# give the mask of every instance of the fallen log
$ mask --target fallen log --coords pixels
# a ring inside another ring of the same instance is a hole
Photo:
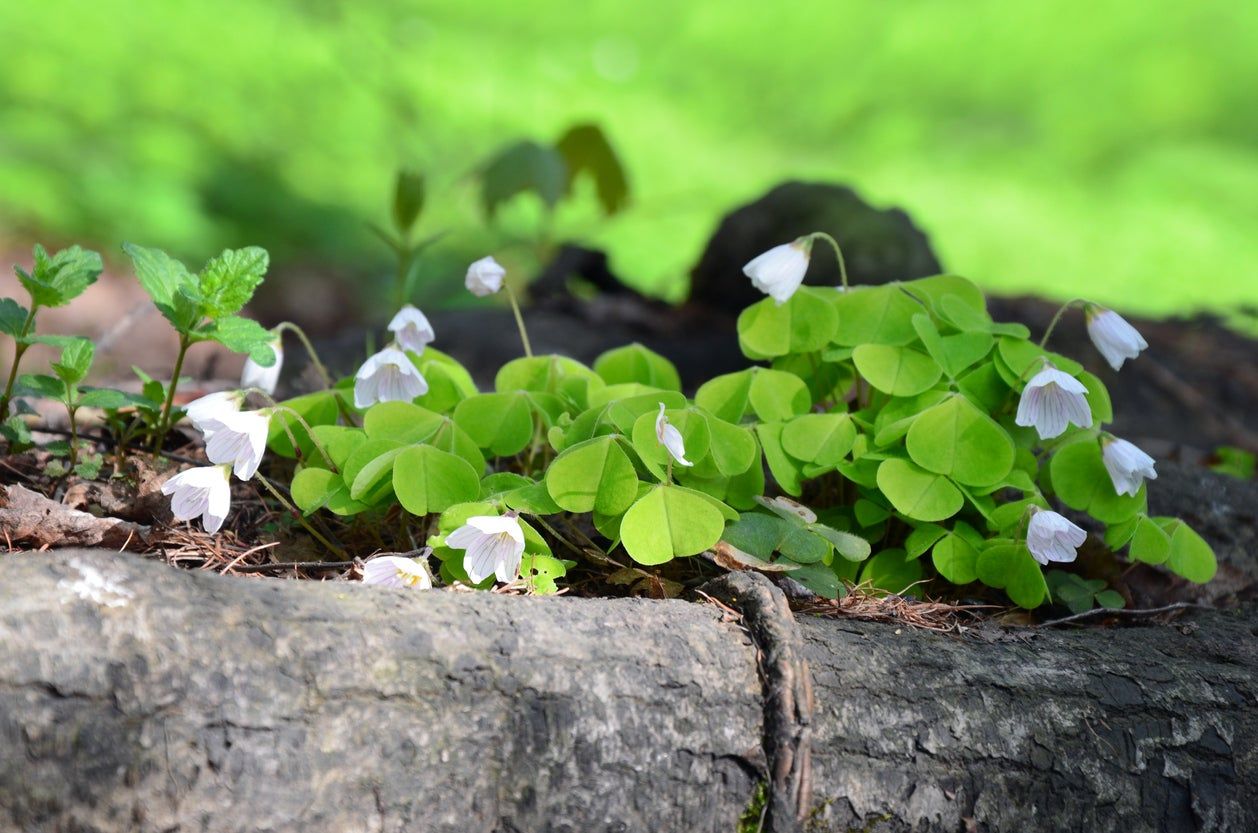
[[[388,591],[356,584],[233,579],[177,570],[135,556],[82,550],[0,556],[0,828],[30,831],[288,830],[319,831],[733,831],[767,782],[766,820],[788,768],[804,817],[771,821],[780,830],[1258,830],[1258,608],[1188,614],[1174,623],[1116,630],[987,630],[966,639],[889,625],[800,616],[796,627],[748,620],[785,615],[772,599],[738,620],[726,608],[678,601],[539,599],[483,594]],[[716,596],[735,609],[751,591],[737,583]],[[811,676],[789,689],[790,668],[811,668]],[[754,640],[800,640],[788,649]]]

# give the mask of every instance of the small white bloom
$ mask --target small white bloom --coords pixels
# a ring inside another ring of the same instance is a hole
[[[469,267],[466,276],[465,283],[468,290],[478,297],[484,297],[496,293],[501,289],[506,272],[505,268],[495,260],[491,255],[473,262]]]
[[[512,581],[518,576],[525,544],[523,530],[517,516],[512,513],[502,516],[476,516],[469,518],[465,524],[448,535],[445,540],[446,547],[465,550],[463,566],[473,584],[478,584],[491,575],[495,575],[498,581],[505,583]]]
[[[1075,561],[1078,549],[1085,542],[1087,535],[1085,531],[1060,514],[1047,510],[1036,509],[1028,525],[1026,544],[1034,559],[1044,566],[1052,562],[1066,563]]]
[[[1135,445],[1125,440],[1106,436],[1102,441],[1102,456],[1104,465],[1110,476],[1117,494],[1135,496],[1139,491],[1144,479],[1156,479],[1155,462],[1153,458]]]
[[[270,345],[275,355],[275,361],[270,367],[264,367],[255,362],[252,358],[247,358],[242,371],[240,385],[242,389],[257,388],[269,395],[273,395],[277,385],[283,362],[283,354],[281,338],[277,335]]]
[[[365,562],[363,566],[363,583],[383,586],[391,588],[415,588],[423,590],[433,589],[432,577],[422,562],[416,559],[400,556],[378,556]]]
[[[207,424],[206,443],[206,454],[212,463],[232,466],[237,477],[243,480],[249,480],[257,470],[265,451],[270,425],[271,409],[254,411],[231,412],[223,413]]]
[[[200,515],[205,532],[215,533],[220,529],[230,509],[230,466],[216,465],[185,470],[166,480],[161,489],[162,493],[172,497],[171,510],[175,518],[182,521],[188,521]]]
[[[748,262],[743,268],[744,274],[748,276],[757,289],[773,298],[778,305],[784,304],[796,291],[804,279],[809,263],[811,247],[811,237],[801,237],[791,243],[777,246],[765,252]]]
[[[1015,421],[1017,425],[1026,427],[1034,426],[1042,439],[1049,439],[1061,435],[1071,422],[1086,429],[1092,425],[1092,417],[1086,397],[1087,388],[1075,378],[1059,370],[1046,361],[1045,366],[1027,384],[1022,393]]]
[[[396,401],[410,401],[428,392],[427,382],[405,353],[390,345],[367,359],[355,375],[354,396],[355,407],[363,409],[379,402]]]
[[[657,439],[665,448],[677,463],[683,466],[693,466],[693,463],[685,459],[685,451],[683,438],[679,430],[669,422],[665,414],[665,404],[661,401],[659,412],[656,419],[655,428]]]
[[[208,434],[213,423],[223,414],[239,412],[245,398],[243,392],[237,390],[212,393],[197,399],[184,406],[185,414],[198,430]]]
[[[1121,368],[1125,360],[1137,358],[1140,352],[1149,346],[1137,330],[1119,314],[1106,308],[1089,306],[1086,311],[1087,331],[1094,345],[1115,371]]]
[[[393,333],[397,344],[401,349],[417,353],[422,353],[426,345],[435,340],[435,333],[427,317],[417,308],[408,303],[398,311],[388,325],[388,330]]]

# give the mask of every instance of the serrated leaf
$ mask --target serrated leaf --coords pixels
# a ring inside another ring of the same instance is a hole
[[[519,194],[531,192],[541,199],[547,209],[553,209],[563,195],[567,181],[567,168],[563,156],[556,150],[531,141],[520,141],[501,150],[482,170],[481,202],[487,217],[492,221],[501,205]]]
[[[241,249],[228,249],[209,261],[200,273],[198,281],[199,297],[204,314],[210,318],[217,319],[236,315],[251,298],[263,280],[269,264],[268,252],[259,247],[248,247]]]
[[[22,334],[22,330],[27,318],[29,311],[11,298],[2,298],[0,302],[0,332],[18,339]]]
[[[75,385],[82,381],[90,370],[94,356],[95,346],[89,339],[76,337],[63,347],[58,361],[51,363],[51,367],[56,375],[68,386]]]
[[[37,244],[34,248],[34,264],[30,274],[19,268],[14,269],[19,280],[31,296],[35,306],[56,307],[64,305],[80,295],[94,282],[103,270],[103,263],[98,253],[73,246],[49,256],[44,248]]]
[[[124,243],[122,248],[131,259],[138,280],[164,316],[180,329],[186,329],[197,322],[176,321],[174,306],[175,297],[180,288],[192,284],[194,279],[182,263],[170,257],[161,250],[141,247],[130,243]]]
[[[274,364],[276,359],[273,347],[274,335],[255,321],[247,318],[229,315],[214,321],[205,329],[197,333],[198,340],[214,340],[233,352],[247,354],[257,363],[265,367]]]
[[[587,174],[594,180],[597,196],[605,215],[610,216],[622,210],[628,202],[629,190],[626,172],[618,156],[604,133],[598,126],[590,124],[572,126],[556,143],[555,147],[566,163],[565,193],[571,194],[574,180],[582,174]]]

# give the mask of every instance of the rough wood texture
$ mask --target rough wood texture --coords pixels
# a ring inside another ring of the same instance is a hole
[[[321,831],[731,831],[766,768],[758,653],[739,626],[723,623],[716,607],[681,602],[599,601],[392,592],[354,585],[220,579],[128,556],[78,551],[0,557],[0,829],[32,831],[284,830]],[[1258,830],[1258,609],[1236,612],[1193,615],[1174,624],[1117,630],[1023,631],[970,641],[888,626],[801,618],[799,651],[814,672],[815,708],[811,724],[812,806],[805,830]]]

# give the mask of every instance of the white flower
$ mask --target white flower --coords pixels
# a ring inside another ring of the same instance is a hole
[[[355,375],[354,396],[355,407],[363,409],[379,402],[396,401],[410,401],[428,392],[427,382],[404,352],[390,345],[367,359]]]
[[[1155,462],[1152,457],[1130,442],[1112,437],[1102,438],[1102,456],[1104,465],[1110,476],[1117,494],[1135,496],[1139,491],[1144,479],[1156,479]]]
[[[216,465],[190,469],[179,473],[167,480],[161,487],[162,494],[172,496],[171,505],[172,513],[176,519],[186,522],[201,515],[204,530],[209,533],[216,533],[221,527],[230,509],[230,466]]]
[[[268,396],[274,394],[277,385],[283,362],[283,354],[281,337],[277,335],[270,345],[275,355],[275,361],[270,367],[264,367],[255,362],[251,357],[246,359],[241,376],[240,385],[242,389],[256,388],[265,392]]]
[[[416,559],[399,556],[378,556],[365,562],[363,566],[363,583],[383,586],[391,588],[417,588],[423,590],[433,589],[432,579],[423,563]]]
[[[1134,327],[1116,312],[1105,308],[1089,306],[1086,311],[1087,329],[1089,336],[1097,349],[1116,372],[1127,359],[1134,359],[1149,345]]]
[[[693,466],[693,463],[685,459],[685,451],[683,438],[679,430],[669,422],[665,414],[665,404],[661,401],[659,411],[655,424],[656,435],[658,440],[678,464],[685,466]]]
[[[244,400],[244,393],[240,391],[221,391],[198,398],[184,406],[185,414],[197,429],[207,434],[212,430],[211,425],[223,414],[239,412]]]
[[[765,252],[748,262],[743,268],[744,274],[748,276],[756,288],[773,298],[778,305],[785,303],[793,295],[804,279],[809,263],[811,247],[811,237],[801,237],[791,243],[777,246]]]
[[[506,271],[491,255],[473,262],[469,267],[466,276],[465,283],[468,290],[478,297],[484,297],[498,292],[502,286]]]
[[[1087,535],[1085,531],[1060,514],[1047,510],[1035,509],[1028,526],[1026,544],[1034,559],[1044,566],[1052,562],[1073,562],[1077,556],[1077,549],[1085,542]]]
[[[249,480],[257,470],[265,451],[270,425],[271,409],[223,413],[206,425],[206,454],[212,463],[232,466],[237,477],[243,480]]]
[[[388,325],[388,330],[394,334],[396,343],[401,349],[417,353],[422,353],[426,345],[435,340],[435,333],[427,317],[417,308],[408,303],[398,311]]]
[[[1015,421],[1018,426],[1034,426],[1042,439],[1050,439],[1063,433],[1071,422],[1086,429],[1092,425],[1092,417],[1086,397],[1087,388],[1075,378],[1057,369],[1046,361],[1045,366],[1027,384],[1022,393]]]
[[[525,544],[523,530],[517,516],[512,513],[502,516],[476,516],[468,518],[467,523],[445,537],[445,546],[465,550],[463,566],[473,584],[478,584],[491,575],[495,575],[498,581],[506,583],[514,580],[518,575]]]

